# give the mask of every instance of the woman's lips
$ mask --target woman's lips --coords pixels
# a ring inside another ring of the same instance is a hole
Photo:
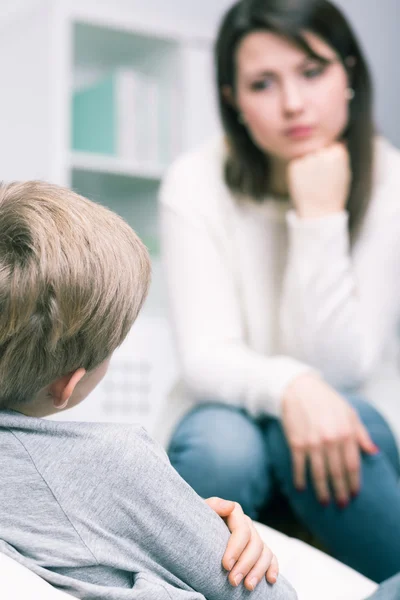
[[[285,135],[290,138],[293,139],[303,139],[307,138],[311,136],[314,130],[314,127],[310,126],[297,126],[286,130]]]

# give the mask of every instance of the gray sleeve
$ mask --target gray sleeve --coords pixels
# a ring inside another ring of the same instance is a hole
[[[366,600],[398,600],[400,597],[400,575],[398,574],[383,583],[375,593]]]
[[[230,534],[225,524],[183,480],[171,466],[162,449],[140,428],[122,427],[109,435],[103,430],[101,452],[91,450],[89,458],[85,458],[86,451],[80,447],[80,464],[90,464],[80,482],[76,472],[70,483],[69,498],[73,514],[82,506],[90,507],[88,515],[80,515],[75,524],[85,542],[100,563],[137,573],[149,572],[176,588],[186,590],[194,590],[204,595],[207,600],[241,600],[248,597],[254,600],[295,600],[297,594],[282,576],[273,587],[263,580],[254,592],[250,593],[242,585],[235,589],[229,584],[228,575],[221,563]]]

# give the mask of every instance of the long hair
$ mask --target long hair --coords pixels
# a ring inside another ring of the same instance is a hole
[[[355,35],[342,13],[328,0],[240,0],[228,11],[221,24],[215,48],[216,71],[220,114],[230,150],[225,165],[225,181],[234,194],[248,196],[261,203],[269,192],[270,161],[263,151],[256,146],[245,127],[239,121],[239,114],[236,108],[226,101],[223,92],[224,87],[229,86],[236,94],[236,55],[240,42],[249,34],[256,31],[268,31],[276,33],[293,42],[313,58],[323,62],[323,58],[314,53],[304,36],[304,31],[315,33],[335,50],[348,74],[355,96],[350,105],[349,121],[344,136],[349,151],[352,171],[352,182],[347,204],[351,237],[355,236],[367,209],[371,195],[373,163],[373,141],[374,135],[372,85],[368,67]],[[353,65],[349,66],[349,57],[355,59]]]

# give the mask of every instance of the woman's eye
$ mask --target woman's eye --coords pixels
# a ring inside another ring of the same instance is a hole
[[[271,80],[264,79],[266,80],[255,81],[257,82],[252,83],[251,88],[256,91],[266,90],[271,88],[272,84]]]
[[[308,79],[313,79],[318,77],[324,73],[325,68],[322,64],[318,66],[313,67],[306,69],[303,73],[304,77]]]

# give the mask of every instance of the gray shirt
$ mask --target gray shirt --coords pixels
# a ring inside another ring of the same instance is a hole
[[[221,562],[229,537],[229,532],[225,524],[181,478],[171,466],[162,448],[155,444],[140,426],[91,423],[66,423],[28,417],[12,411],[0,411],[0,551],[17,560],[55,586],[83,600],[237,600],[246,598],[276,600],[295,600],[296,594],[282,576],[272,588],[264,580],[253,593],[247,592],[243,586],[234,589],[229,583]]]

